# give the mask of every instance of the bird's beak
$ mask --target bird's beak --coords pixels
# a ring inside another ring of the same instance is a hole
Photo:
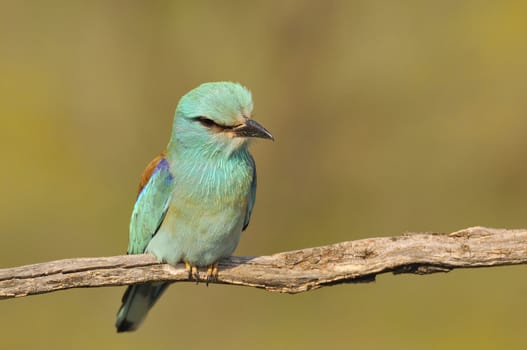
[[[260,124],[252,119],[246,119],[244,123],[234,128],[233,131],[236,137],[254,137],[259,138],[270,139],[274,141],[273,135]]]

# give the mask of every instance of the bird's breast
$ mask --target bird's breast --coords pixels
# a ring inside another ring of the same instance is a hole
[[[173,262],[184,260],[199,266],[208,265],[222,257],[231,255],[238,243],[247,211],[250,190],[254,172],[251,164],[246,162],[238,162],[231,164],[192,164],[174,170],[174,188],[167,214],[159,232],[152,241],[151,248],[157,256],[163,256],[163,260]]]

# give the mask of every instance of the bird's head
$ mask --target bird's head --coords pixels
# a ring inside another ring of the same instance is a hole
[[[228,155],[239,149],[247,147],[250,139],[257,138],[274,139],[270,132],[251,118],[253,106],[251,94],[247,89],[239,84],[230,82],[214,82],[203,84],[192,90],[182,97],[176,109],[171,145],[178,149],[184,148],[194,151],[201,151],[215,154],[219,152]]]

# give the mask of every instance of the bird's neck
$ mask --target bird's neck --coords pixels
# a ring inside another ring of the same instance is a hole
[[[167,158],[170,164],[172,174],[178,183],[182,185],[180,188],[187,188],[186,196],[190,198],[196,198],[200,199],[207,198],[211,196],[215,198],[222,198],[227,201],[230,199],[238,199],[241,194],[248,193],[250,185],[254,176],[253,161],[251,156],[248,151],[247,147],[242,147],[227,155],[223,152],[214,151],[212,152],[206,148],[202,149],[186,148],[177,149],[169,148],[167,154]]]
[[[213,144],[205,144],[198,147],[186,147],[170,141],[167,150],[167,159],[173,168],[172,171],[175,176],[184,174],[175,174],[181,172],[188,174],[208,176],[207,172],[220,173],[222,172],[227,174],[239,171],[241,171],[240,167],[252,166],[252,160],[246,144],[232,149],[225,149]]]

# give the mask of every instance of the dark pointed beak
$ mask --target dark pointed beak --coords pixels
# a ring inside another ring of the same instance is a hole
[[[273,135],[260,124],[252,119],[246,119],[244,123],[238,126],[233,129],[234,133],[237,137],[252,137],[259,138],[270,139],[274,141]]]

